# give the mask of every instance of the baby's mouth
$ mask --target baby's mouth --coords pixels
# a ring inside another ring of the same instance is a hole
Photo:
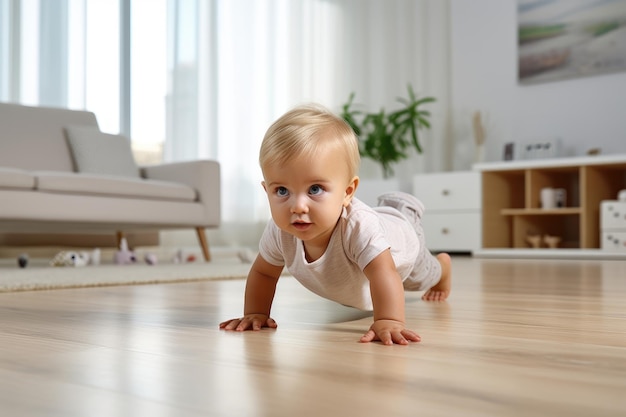
[[[301,231],[308,229],[311,225],[313,223],[306,222],[301,220],[297,220],[293,222],[292,223],[293,227]]]

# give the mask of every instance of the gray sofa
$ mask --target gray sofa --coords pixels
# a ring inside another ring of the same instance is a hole
[[[195,228],[206,261],[211,258],[204,229],[220,226],[220,167],[217,161],[202,160],[138,167],[132,157],[129,140],[120,135],[111,135],[100,132],[95,115],[90,112],[55,108],[33,107],[0,102],[0,232],[25,233],[115,233],[119,240],[128,232],[189,228]]]

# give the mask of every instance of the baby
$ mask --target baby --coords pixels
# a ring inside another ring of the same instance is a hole
[[[426,249],[421,222],[423,207],[419,200],[408,194],[397,192],[381,195],[378,207],[372,208],[355,198],[359,180],[358,173],[360,160],[357,137],[345,121],[321,106],[310,105],[297,107],[282,116],[269,127],[261,146],[259,159],[264,179],[262,185],[267,194],[272,217],[261,238],[259,253],[248,274],[245,295],[244,316],[220,323],[220,329],[241,331],[278,327],[270,313],[277,283],[284,268],[309,290],[325,298],[363,310],[373,310],[373,323],[360,342],[380,341],[386,345],[421,341],[419,335],[405,326],[405,304],[404,291],[426,291],[422,298],[429,301],[444,301],[451,291],[451,259],[445,252],[435,257]]]

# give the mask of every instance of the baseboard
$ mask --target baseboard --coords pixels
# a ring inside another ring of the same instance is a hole
[[[589,259],[626,260],[626,252],[609,251],[598,249],[507,249],[480,249],[473,252],[474,257],[479,258],[504,258],[527,259]]]

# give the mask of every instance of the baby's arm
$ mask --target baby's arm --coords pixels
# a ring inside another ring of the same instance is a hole
[[[390,345],[394,343],[407,345],[409,341],[420,342],[420,337],[414,332],[405,328],[405,305],[404,290],[401,278],[397,271],[389,248],[379,255],[365,267],[364,272],[370,282],[370,290],[372,298],[374,311],[374,322],[366,334],[361,338],[361,342],[370,342],[379,339],[383,344]]]
[[[220,324],[220,329],[241,331],[250,330],[259,330],[263,327],[277,328],[277,324],[270,316],[270,312],[278,280],[282,271],[283,267],[270,264],[258,255],[250,270],[247,278],[245,294],[244,309],[244,317],[228,320]]]

